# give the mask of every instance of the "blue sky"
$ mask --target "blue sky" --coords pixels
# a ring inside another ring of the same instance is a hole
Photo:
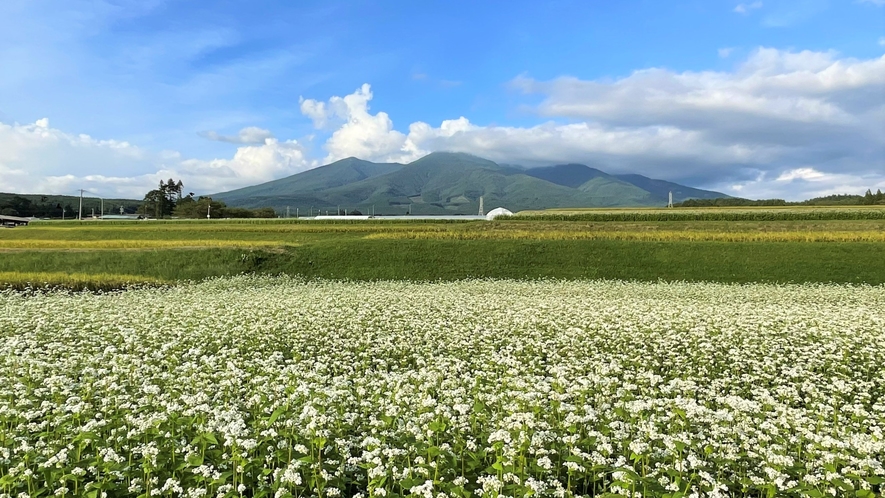
[[[271,180],[354,154],[365,159],[408,161],[434,150],[461,150],[504,162],[533,166],[577,161],[613,172],[634,172],[752,197],[801,197],[885,186],[885,0],[642,1],[448,2],[354,1],[350,2],[101,0],[5,0],[0,3],[0,170],[1,190],[65,193],[81,187],[111,195],[136,195],[165,177],[183,178],[193,189],[206,193]]]

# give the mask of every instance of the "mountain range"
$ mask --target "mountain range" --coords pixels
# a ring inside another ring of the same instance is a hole
[[[434,152],[408,164],[390,163],[375,163],[354,158],[349,158],[284,178],[257,185],[211,195],[213,199],[238,207],[271,207],[294,214],[297,208],[302,214],[315,211],[335,211],[339,208],[379,214],[403,214],[410,211],[414,214],[477,214],[481,196],[486,210],[502,206],[514,212],[533,209],[579,207],[666,206],[670,191],[675,203],[688,199],[707,199],[729,197],[722,193],[698,189],[634,174],[612,175],[582,164],[567,164],[534,168],[507,166],[465,153]]]

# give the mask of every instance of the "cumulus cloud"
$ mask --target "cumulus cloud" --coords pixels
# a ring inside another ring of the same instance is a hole
[[[221,135],[214,131],[201,132],[199,135],[210,140],[238,144],[260,144],[264,143],[269,139],[274,139],[273,134],[268,130],[256,127],[247,127],[240,130],[237,135]]]
[[[646,69],[616,81],[586,81],[572,78],[538,81],[523,77],[513,81],[514,86],[527,93],[541,94],[544,98],[536,110],[542,115],[578,119],[612,129],[636,130],[645,127],[670,127],[717,151],[720,158],[732,158],[723,162],[710,157],[706,174],[691,175],[691,165],[684,164],[670,174],[677,176],[688,174],[708,183],[741,169],[768,171],[809,163],[825,171],[849,170],[857,174],[884,171],[885,139],[881,132],[885,122],[885,57],[863,60],[840,58],[833,52],[791,52],[760,48],[733,72],[676,72],[663,69]]]
[[[43,119],[25,125],[0,123],[0,173],[6,191],[72,193],[78,188],[105,188],[108,194],[138,196],[166,177],[182,178],[189,191],[209,193],[255,184],[293,174],[351,155],[373,161],[408,162],[434,151],[468,152],[500,162],[537,166],[569,162],[585,163],[613,173],[636,173],[750,197],[778,197],[793,199],[885,187],[885,94],[885,57],[861,60],[841,57],[835,52],[796,52],[762,48],[755,51],[732,71],[680,72],[657,68],[643,69],[616,80],[584,80],[568,77],[542,81],[523,76],[513,80],[510,86],[538,103],[525,109],[538,115],[543,123],[526,127],[481,125],[463,116],[434,125],[420,121],[409,124],[405,132],[397,129],[388,113],[371,110],[372,90],[367,83],[348,95],[319,100],[301,98],[300,109],[326,137],[323,160],[314,159],[300,142],[273,139],[267,129],[247,128],[227,140],[240,145],[233,157],[208,160],[185,158],[173,151],[155,153],[124,141],[104,140],[62,132]]]
[[[370,114],[368,102],[374,97],[369,84],[364,84],[353,93],[343,97],[333,96],[327,103],[301,98],[301,109],[303,114],[311,118],[317,127],[321,128],[332,122],[341,123],[326,142],[324,147],[328,153],[324,161],[328,162],[352,156],[375,161],[405,161],[419,157],[408,145],[404,134],[393,129],[393,123],[387,113],[381,112]]]
[[[543,82],[520,76],[511,83],[514,88],[543,98],[533,110],[550,121],[530,127],[480,126],[464,118],[443,121],[438,127],[422,122],[411,123],[407,135],[396,130],[386,112],[370,113],[371,88],[366,84],[350,95],[323,102],[302,100],[302,112],[327,126],[333,119],[341,123],[326,143],[327,161],[353,156],[371,160],[407,162],[435,150],[470,152],[497,161],[535,166],[561,162],[586,162],[615,173],[637,173],[750,195],[775,190],[783,197],[797,198],[839,187],[864,188],[880,185],[885,177],[885,94],[885,57],[866,60],[843,58],[832,52],[796,52],[759,48],[732,72],[678,72],[655,68],[642,70],[617,80],[582,80],[566,77]],[[795,172],[819,171],[821,182]]]
[[[303,171],[318,164],[306,158],[303,146],[295,140],[279,141],[273,138],[265,138],[263,143],[239,147],[232,158],[208,160],[184,159],[175,151],[152,152],[122,141],[95,139],[85,134],[75,135],[51,127],[48,119],[43,118],[31,124],[0,124],[0,177],[4,178],[2,190],[26,193],[50,193],[74,195],[77,189],[84,188],[106,197],[117,196],[140,198],[161,180],[171,178],[182,179],[188,190],[200,193],[211,193],[256,184]]]

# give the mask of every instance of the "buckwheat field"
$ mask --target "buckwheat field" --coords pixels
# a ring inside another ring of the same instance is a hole
[[[237,277],[175,287],[96,293],[0,291],[0,496],[48,496],[323,497],[491,497],[616,495],[667,497],[882,496],[885,490],[885,287],[806,285],[800,286],[538,281],[464,281],[452,283],[382,283],[311,282],[289,278]]]

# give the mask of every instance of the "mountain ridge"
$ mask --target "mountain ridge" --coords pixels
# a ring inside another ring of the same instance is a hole
[[[691,198],[707,199],[730,196],[719,193],[637,175],[612,175],[586,165],[574,163],[527,169],[504,165],[467,153],[435,152],[409,163],[375,163],[351,157],[281,179],[212,195],[214,199],[239,207],[258,207],[269,206],[279,210],[336,211],[340,206],[349,210],[374,211],[379,214],[477,214],[479,197],[483,197],[487,210],[501,205],[513,211],[562,207],[618,207],[667,205],[667,192],[674,191],[674,203]]]

